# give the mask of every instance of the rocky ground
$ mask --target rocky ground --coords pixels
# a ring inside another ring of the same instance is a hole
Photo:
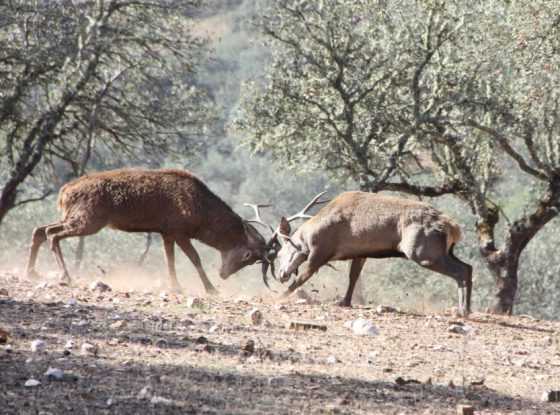
[[[425,315],[378,306],[346,309],[330,304],[321,304],[303,293],[282,305],[266,299],[225,299],[176,296],[158,292],[127,291],[85,281],[74,287],[63,287],[51,282],[28,281],[10,273],[0,273],[0,414],[119,413],[227,414],[294,413],[327,414],[456,414],[458,405],[472,406],[477,414],[559,414],[560,404],[542,401],[543,392],[560,389],[560,322],[539,321],[528,316],[498,317],[475,313],[468,319],[459,319],[449,314]]]

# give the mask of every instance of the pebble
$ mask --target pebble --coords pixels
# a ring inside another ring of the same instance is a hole
[[[148,399],[149,399],[152,394],[152,390],[151,386],[148,385],[143,388],[142,388],[140,392],[138,393],[137,398],[141,400]]]
[[[261,324],[263,319],[263,316],[259,309],[253,308],[248,314],[249,318],[250,317],[252,324],[256,326]]]
[[[354,334],[358,335],[371,336],[375,336],[379,335],[378,329],[374,326],[372,322],[366,319],[358,318],[359,319],[347,321],[344,326],[352,330]]]
[[[64,377],[64,372],[60,369],[51,367],[50,366],[46,372],[45,371],[45,376],[50,380],[62,380]]]
[[[170,399],[159,396],[153,396],[150,401],[150,403],[155,405],[158,404],[170,405],[174,402]]]
[[[190,308],[201,307],[202,305],[202,301],[200,298],[196,297],[187,297],[186,302],[186,306]]]
[[[46,343],[42,340],[38,339],[31,342],[31,351],[35,353],[40,353],[45,351],[46,349]]]
[[[41,384],[41,382],[35,379],[31,378],[24,383],[25,388],[26,387],[33,387],[37,386]]]
[[[81,347],[81,350],[82,354],[87,355],[91,355],[96,356],[98,352],[98,348],[96,345],[89,343],[83,343]]]
[[[111,287],[105,283],[102,283],[104,282],[97,280],[99,281],[94,281],[94,282],[90,284],[89,288],[93,291],[106,292],[112,291]]]
[[[467,334],[472,331],[472,327],[471,327],[467,325],[455,324],[451,324],[448,329],[448,331],[453,333],[460,334]]]
[[[335,364],[340,362],[340,361],[336,356],[332,355],[328,357],[327,356],[326,363],[331,364]]]

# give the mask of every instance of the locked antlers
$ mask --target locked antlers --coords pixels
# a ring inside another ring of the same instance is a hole
[[[281,247],[279,237],[293,244],[293,242],[290,238],[289,233],[289,223],[299,219],[309,219],[313,216],[308,214],[309,210],[316,205],[326,203],[330,201],[329,199],[324,200],[320,200],[322,196],[326,194],[326,190],[316,195],[305,207],[295,214],[288,217],[283,217],[279,226],[275,229],[270,225],[262,220],[260,213],[261,208],[271,207],[271,204],[256,204],[246,203],[243,205],[253,209],[255,213],[255,218],[246,222],[258,224],[270,230],[272,234],[267,243],[265,252],[263,256],[262,263],[263,283],[270,289],[268,282],[267,273],[269,266],[274,279],[277,279],[274,267],[274,261]]]

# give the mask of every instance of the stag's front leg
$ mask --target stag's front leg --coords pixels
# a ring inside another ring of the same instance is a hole
[[[313,266],[308,262],[305,267],[305,268],[301,275],[292,282],[289,287],[280,297],[281,299],[285,299],[306,282],[318,271],[319,267]]]
[[[166,235],[161,235],[164,243],[164,251],[168,269],[169,281],[169,287],[172,293],[181,293],[181,288],[178,282],[176,274],[174,248],[175,240],[173,237]]]

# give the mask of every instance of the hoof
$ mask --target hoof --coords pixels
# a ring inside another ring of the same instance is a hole
[[[342,300],[338,302],[337,301],[337,306],[347,308],[352,308],[351,303],[350,301]]]
[[[181,287],[177,285],[178,286],[170,286],[169,289],[169,293],[172,294],[178,295],[179,294],[183,294],[183,291]]]
[[[26,272],[27,279],[36,280],[42,279],[41,275],[34,270],[30,270]]]
[[[206,294],[213,297],[218,296],[219,296],[220,292],[213,286],[208,286],[210,287],[205,287]]]

